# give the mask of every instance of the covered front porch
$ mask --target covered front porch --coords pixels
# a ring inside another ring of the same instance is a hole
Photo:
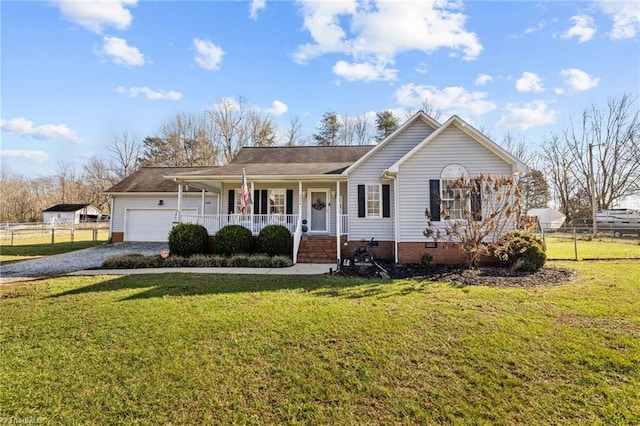
[[[176,222],[199,224],[206,228],[210,236],[214,236],[222,228],[229,225],[240,225],[250,230],[254,236],[258,236],[261,230],[270,225],[280,225],[286,227],[293,236],[293,262],[297,262],[302,240],[321,237],[335,240],[335,252],[340,253],[340,236],[348,234],[347,196],[346,181],[301,181],[293,182],[252,179],[248,185],[251,201],[243,210],[241,180],[217,182],[203,180],[198,182],[189,178],[188,183],[180,181],[178,185],[178,201]],[[182,195],[186,184],[203,190],[203,198],[208,191],[218,194],[217,214],[204,214],[202,208],[197,212],[182,210]]]

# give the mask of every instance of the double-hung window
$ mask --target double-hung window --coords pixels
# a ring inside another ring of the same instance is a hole
[[[463,187],[467,185],[460,185],[462,178],[466,183],[468,180],[468,174],[465,168],[457,164],[450,164],[444,168],[441,174],[440,191],[440,205],[443,219],[463,219],[465,210],[469,208],[469,197],[468,190]]]
[[[270,214],[275,215],[284,215],[286,211],[286,191],[283,189],[272,189],[270,191],[269,202],[270,206],[269,210]]]
[[[366,187],[366,209],[367,217],[381,217],[381,184],[367,184]]]

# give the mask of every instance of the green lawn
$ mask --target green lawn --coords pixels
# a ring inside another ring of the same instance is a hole
[[[335,277],[289,277],[177,274],[133,276],[65,277],[0,288],[1,359],[0,370],[0,418],[40,418],[51,424],[424,424],[639,424],[640,402],[640,261],[570,262],[562,265],[578,269],[577,281],[559,286],[521,289],[453,286],[448,284],[401,280],[386,282]]]
[[[577,249],[578,259],[640,259],[640,239],[634,238],[599,238],[594,240],[590,240],[587,235],[579,235],[575,243],[572,235],[555,234],[546,236],[547,253],[548,259],[575,259],[575,250],[577,244]]]

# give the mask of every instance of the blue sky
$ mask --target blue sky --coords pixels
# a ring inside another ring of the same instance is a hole
[[[284,133],[292,116],[300,117],[304,135],[311,135],[324,111],[357,116],[391,108],[402,118],[407,107],[417,111],[425,98],[442,113],[441,121],[456,113],[500,142],[507,131],[535,146],[547,135],[567,127],[571,115],[577,120],[583,109],[594,103],[604,105],[608,97],[640,93],[640,1],[629,2],[411,1],[206,1],[186,2],[118,0],[112,1],[1,1],[1,89],[2,167],[29,176],[52,174],[60,161],[70,161],[80,167],[93,155],[107,157],[106,144],[125,131],[143,137],[156,134],[161,124],[181,112],[198,112],[212,107],[223,98],[244,96],[250,106],[273,114]]]

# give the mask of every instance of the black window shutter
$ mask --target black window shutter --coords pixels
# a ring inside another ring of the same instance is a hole
[[[260,194],[260,190],[254,190],[253,193],[253,199],[252,197],[253,205],[253,210],[252,210],[254,214],[260,214],[260,207],[261,201]]]
[[[382,184],[382,213],[383,217],[390,217],[390,185],[386,184]]]
[[[268,208],[269,204],[268,195],[268,190],[261,190],[261,208],[260,212],[264,215],[268,214]]]
[[[231,189],[228,192],[228,214],[232,214],[234,213],[235,205],[235,190]]]
[[[440,179],[433,179],[429,181],[429,209],[431,216],[431,221],[440,221]]]
[[[358,217],[365,217],[366,215],[366,206],[365,189],[365,185],[358,185]]]
[[[286,191],[286,212],[285,214],[289,215],[293,214],[293,190],[289,189],[287,190]]]
[[[472,194],[471,201],[471,208],[472,214],[474,221],[482,221],[482,216],[481,183],[478,181],[474,181],[475,189]]]

